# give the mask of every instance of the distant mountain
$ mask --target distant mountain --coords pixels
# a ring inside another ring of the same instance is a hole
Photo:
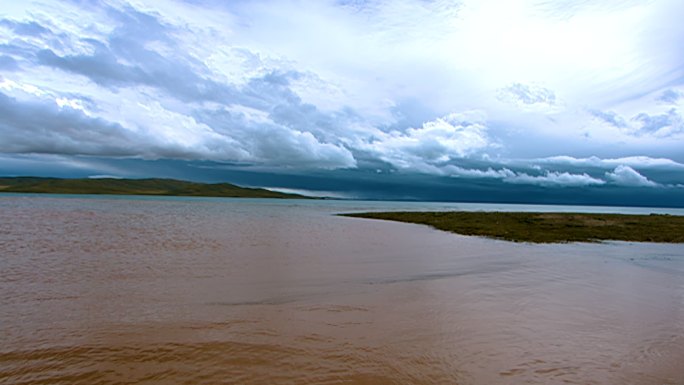
[[[87,194],[141,195],[182,196],[227,197],[300,199],[310,199],[310,197],[293,194],[282,193],[258,188],[246,188],[227,183],[208,184],[168,179],[115,179],[111,178],[91,179],[71,179],[28,177],[0,177],[0,192],[29,193]]]

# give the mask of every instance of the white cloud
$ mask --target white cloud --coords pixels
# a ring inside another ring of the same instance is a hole
[[[565,187],[599,185],[604,185],[606,181],[590,176],[586,173],[576,174],[565,172],[558,172],[546,171],[539,175],[532,175],[522,172],[516,172],[506,168],[502,168],[497,170],[490,168],[486,170],[470,169],[449,165],[451,166],[445,166],[442,170],[451,176],[473,178],[486,178],[499,179],[507,183],[518,184],[528,184],[544,186]]]
[[[419,128],[410,128],[403,132],[399,131],[392,131],[388,133],[377,133],[378,138],[365,145],[364,149],[374,154],[380,159],[390,163],[400,169],[430,172],[439,172],[437,166],[453,159],[466,157],[486,148],[491,145],[490,141],[487,136],[487,129],[484,123],[484,117],[477,111],[464,114],[451,114],[425,123]]]
[[[670,159],[664,158],[653,158],[646,156],[636,156],[617,158],[602,159],[595,156],[584,158],[577,158],[570,156],[555,156],[539,159],[530,160],[525,162],[532,162],[546,164],[554,164],[578,166],[587,166],[608,168],[612,168],[616,166],[623,165],[640,168],[684,168],[684,164],[676,162]]]
[[[553,91],[540,85],[534,84],[530,85],[517,82],[500,89],[498,93],[498,99],[504,102],[513,104],[522,109],[529,110],[540,109],[553,110],[558,103],[557,97]]]
[[[485,170],[465,168],[453,165],[448,165],[441,168],[447,175],[459,177],[476,178],[489,178],[506,180],[507,179],[514,178],[518,175],[509,169],[504,168],[496,170],[490,167]]]
[[[632,168],[628,166],[624,165],[619,165],[611,172],[605,174],[608,179],[617,185],[628,186],[654,187],[659,185],[640,174]]]
[[[490,167],[486,169],[466,168],[454,165],[448,165],[438,168],[436,173],[455,177],[499,179],[507,183],[522,184],[534,184],[544,186],[599,186],[608,183],[623,186],[656,187],[680,187],[680,184],[660,184],[648,179],[633,168],[637,167],[646,169],[673,170],[681,170],[684,165],[665,158],[633,157],[628,157],[616,159],[601,159],[596,157],[582,158],[577,158],[566,156],[558,156],[541,159],[519,160],[506,161],[502,164],[514,165],[532,170],[537,173],[514,171],[506,167],[496,168]],[[552,166],[571,167],[588,167],[607,168],[612,170],[601,175],[593,175],[568,171],[555,171],[542,168],[539,163],[546,167]]]
[[[42,97],[50,94],[50,93],[32,84],[23,83],[19,83],[9,79],[4,78],[0,84],[0,90],[12,92],[19,91],[18,93],[23,96],[24,95],[36,97]]]
[[[550,172],[548,171],[541,175],[530,175],[526,173],[519,173],[511,177],[505,178],[503,182],[521,184],[534,184],[544,186],[556,186],[577,187],[595,185],[604,185],[606,182],[600,179],[592,177],[585,173],[579,174],[575,174],[567,172]]]

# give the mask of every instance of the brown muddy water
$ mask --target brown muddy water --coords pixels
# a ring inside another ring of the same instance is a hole
[[[381,203],[207,199],[75,198],[51,196],[0,196],[0,384],[576,384],[684,384],[684,245],[623,243],[547,245],[516,244],[444,233],[422,226],[333,216],[338,212],[398,209],[436,209],[432,206]]]

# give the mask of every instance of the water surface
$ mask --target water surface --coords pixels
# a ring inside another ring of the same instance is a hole
[[[182,384],[186,383],[277,384],[684,384],[684,247],[680,245],[625,243],[546,245],[518,244],[440,232],[423,226],[333,216],[339,212],[378,210],[498,210],[636,212],[679,212],[660,209],[368,202],[251,200],[247,199],[40,196],[17,195],[0,198],[0,384]]]

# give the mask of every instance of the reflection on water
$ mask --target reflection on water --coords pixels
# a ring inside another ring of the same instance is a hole
[[[17,384],[181,384],[185,383],[286,384],[684,384],[684,246],[678,245],[614,243],[600,244],[542,245],[517,244],[441,233],[423,226],[338,217],[331,213],[358,210],[403,208],[391,203],[262,201],[219,199],[72,199],[16,196],[0,198],[0,383]]]

